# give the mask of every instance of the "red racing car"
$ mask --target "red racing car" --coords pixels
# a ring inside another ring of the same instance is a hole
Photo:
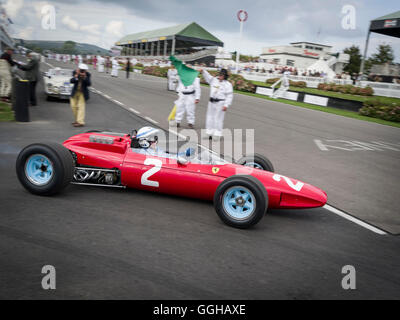
[[[257,155],[242,158],[236,163],[229,163],[209,150],[202,148],[189,157],[178,155],[168,158],[157,156],[151,156],[138,152],[136,133],[126,134],[93,131],[69,137],[63,144],[51,143],[38,143],[27,146],[20,153],[16,162],[17,176],[22,185],[33,194],[44,195],[52,195],[60,191],[71,183],[83,185],[138,189],[214,201],[215,209],[222,221],[231,226],[239,228],[248,228],[259,222],[269,208],[310,208],[324,206],[327,200],[327,194],[322,190],[309,184],[275,173],[271,162],[263,156]]]

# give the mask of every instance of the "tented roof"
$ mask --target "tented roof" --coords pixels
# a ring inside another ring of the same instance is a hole
[[[159,29],[147,31],[128,35],[119,40],[115,45],[124,45],[134,43],[151,41],[164,40],[167,38],[171,38],[175,36],[177,40],[181,40],[194,42],[200,45],[217,46],[223,46],[223,42],[214,36],[202,27],[194,22],[182,24],[166,28]]]
[[[400,11],[395,12],[375,19],[371,21],[370,30],[372,32],[373,32],[390,36],[396,37],[400,37]]]

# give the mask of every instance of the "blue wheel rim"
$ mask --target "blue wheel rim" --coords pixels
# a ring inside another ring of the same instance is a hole
[[[264,170],[262,166],[255,162],[246,162],[245,165],[246,166],[252,167],[258,169]]]
[[[244,220],[249,218],[254,212],[256,208],[256,202],[254,194],[248,189],[244,187],[240,186],[235,186],[228,189],[223,195],[223,207],[226,213],[232,218],[236,220]]]
[[[33,184],[37,186],[42,186],[48,184],[52,180],[54,173],[53,164],[46,156],[39,154],[34,154],[28,158],[25,164],[25,174],[29,181]]]

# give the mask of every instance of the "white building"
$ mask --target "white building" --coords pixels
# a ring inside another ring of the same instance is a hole
[[[259,58],[264,62],[285,66],[294,67],[300,70],[304,70],[315,64],[318,60],[322,60],[326,61],[329,67],[337,73],[342,72],[343,67],[349,60],[349,56],[345,54],[339,54],[338,58],[332,56],[331,50],[332,46],[308,42],[294,42],[289,45],[267,47],[262,49],[262,53]]]

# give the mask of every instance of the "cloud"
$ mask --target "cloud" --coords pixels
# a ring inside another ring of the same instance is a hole
[[[79,23],[75,20],[74,20],[68,15],[67,15],[63,17],[62,22],[65,25],[72,30],[79,30]]]
[[[110,21],[106,26],[106,28],[105,29],[107,34],[114,36],[119,38],[123,36],[123,22],[121,21]]]
[[[352,44],[358,45],[363,51],[369,20],[398,10],[398,0],[388,0],[381,2],[370,0],[340,0],[330,1],[308,0],[297,2],[290,0],[254,0],[245,3],[241,0],[203,0],[199,1],[189,0],[183,2],[179,0],[149,0],[143,1],[121,0],[108,1],[104,0],[54,0],[50,1],[40,0],[28,0],[23,3],[23,10],[19,10],[13,22],[14,36],[22,32],[26,35],[30,30],[22,31],[28,27],[35,28],[30,36],[40,40],[72,40],[77,42],[89,40],[94,44],[109,48],[124,35],[172,26],[182,23],[194,21],[224,42],[226,50],[231,51],[239,50],[245,54],[259,55],[262,48],[275,45],[285,45],[297,41],[317,42],[334,46],[332,51],[336,52]],[[43,30],[34,7],[50,3],[56,7],[57,26],[56,30]],[[375,53],[377,43],[388,42],[394,47],[396,61],[400,61],[400,39],[372,34],[368,54]],[[353,5],[356,10],[357,21],[355,30],[343,30],[341,23],[343,16],[340,9],[347,4]],[[238,42],[239,26],[236,14],[239,9],[245,9],[250,16],[244,24],[242,41]],[[22,0],[8,0],[9,4]]]
[[[100,25],[96,24],[92,24],[88,25],[84,25],[80,27],[80,30],[89,32],[90,33],[94,35],[100,35],[101,33],[100,29]]]
[[[17,33],[17,38],[27,39],[31,38],[32,34],[34,30],[34,28],[32,27],[29,27],[25,28],[19,31],[18,35]]]
[[[16,15],[18,14],[20,9],[23,7],[24,3],[24,1],[22,0],[7,0],[7,1],[3,6],[5,9],[8,16],[12,19],[13,19],[18,16]]]

